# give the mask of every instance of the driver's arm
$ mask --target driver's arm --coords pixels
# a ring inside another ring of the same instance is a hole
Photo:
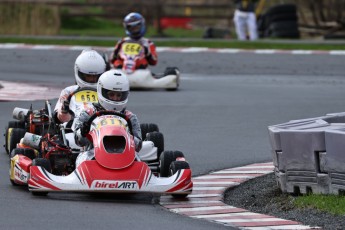
[[[142,144],[142,138],[140,124],[138,119],[136,115],[131,113],[129,117],[130,121],[132,125],[132,131],[134,138],[135,145],[136,149],[136,152],[139,152],[141,150]]]

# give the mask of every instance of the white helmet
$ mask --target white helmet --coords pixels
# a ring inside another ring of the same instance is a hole
[[[97,88],[98,100],[104,109],[108,110],[112,110],[121,111],[126,108],[130,88],[128,78],[121,70],[112,69],[103,73],[100,77],[97,84]]]
[[[83,50],[81,54],[76,58],[74,69],[76,82],[80,88],[89,87],[91,87],[96,89],[97,85],[97,82],[101,74],[105,72],[106,68],[106,64],[104,59],[103,58],[99,53],[94,50]]]

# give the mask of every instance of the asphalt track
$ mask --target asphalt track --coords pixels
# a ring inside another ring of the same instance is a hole
[[[189,52],[159,52],[160,64],[152,70],[160,73],[167,66],[178,66],[182,73],[181,88],[176,92],[160,90],[152,91],[132,91],[128,108],[137,114],[141,122],[150,122],[157,123],[164,134],[167,149],[183,151],[192,168],[194,177],[219,170],[256,163],[272,161],[267,130],[268,125],[281,123],[289,120],[320,116],[327,113],[344,111],[344,56],[340,55],[319,54],[311,55],[277,54]],[[0,199],[2,210],[0,229],[35,229],[39,228],[62,229],[118,229],[123,228],[144,229],[232,229],[231,227],[168,212],[158,204],[159,197],[145,194],[134,195],[98,196],[87,194],[50,194],[44,198],[33,197],[23,188],[11,186],[8,177],[8,159],[2,148],[0,156],[0,172],[2,176],[0,180]],[[22,82],[57,88],[73,84],[73,61],[80,51],[64,50],[2,49],[0,53],[0,81]],[[29,107],[31,103],[24,101],[0,102],[1,115],[0,126],[4,128],[11,115],[13,107]],[[33,101],[33,108],[43,107],[43,101]],[[15,95],[19,90],[13,89]]]

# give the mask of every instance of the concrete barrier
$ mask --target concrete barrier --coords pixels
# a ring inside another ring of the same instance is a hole
[[[304,194],[308,193],[323,194],[342,194],[345,190],[345,113],[334,113],[320,117],[297,120],[293,120],[283,124],[273,125],[268,127],[273,160],[277,184],[283,192],[290,193],[300,193]]]

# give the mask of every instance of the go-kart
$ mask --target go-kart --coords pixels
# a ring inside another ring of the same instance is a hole
[[[51,168],[53,173],[59,175],[66,175],[75,169],[75,162],[76,156],[84,149],[75,143],[74,132],[74,120],[61,124],[57,124],[53,118],[49,101],[46,101],[45,108],[39,111],[32,112],[32,109],[28,110],[16,108],[13,114],[20,121],[12,122],[13,124],[22,123],[22,128],[7,128],[5,136],[8,149],[11,160],[10,177],[12,184],[26,185],[32,162],[41,161],[45,161]],[[139,158],[147,163],[154,173],[158,173],[159,158],[164,149],[164,135],[160,133],[157,125],[152,123],[145,123],[140,124],[143,138],[142,148],[138,154]],[[71,93],[67,99],[70,104],[70,112],[74,117],[78,117],[83,109],[85,109],[93,103],[98,101],[94,89],[84,89],[86,88]],[[42,120],[45,122],[37,123]],[[37,117],[41,119],[32,119]]]
[[[111,192],[116,193],[121,192],[144,192],[164,194],[171,194],[178,197],[184,197],[191,193],[193,185],[191,178],[191,171],[188,163],[186,162],[182,152],[178,151],[163,151],[160,157],[157,171],[159,176],[155,175],[148,164],[140,159],[136,154],[134,140],[130,132],[131,128],[131,124],[123,114],[113,111],[102,111],[94,113],[84,125],[91,128],[86,137],[93,143],[94,158],[91,160],[86,160],[80,163],[72,173],[63,176],[53,174],[51,169],[44,159],[40,158],[35,159],[30,167],[28,163],[25,165],[29,168],[28,181],[29,189],[33,195],[44,195],[50,192],[62,192],[66,191],[81,192]],[[22,156],[26,160],[30,161],[26,156]]]
[[[13,121],[9,121],[4,134],[5,138],[5,142],[4,146],[7,153],[10,154],[12,151],[24,136],[26,132],[43,136],[47,133],[54,134],[58,132],[56,121],[53,117],[54,115],[51,106],[50,102],[47,100],[43,109],[37,110],[33,110],[31,105],[30,109],[18,108],[14,108],[13,113],[13,118],[17,120]],[[78,117],[81,111],[85,109],[93,103],[98,101],[97,93],[94,88],[81,88],[71,93],[66,99],[69,103],[70,112],[73,117]],[[77,148],[77,146],[75,145],[72,137],[68,138],[70,140],[70,144]],[[66,124],[66,126],[71,128],[71,124]]]
[[[146,68],[142,68],[138,63],[140,60],[145,58],[144,49],[142,45],[138,43],[132,41],[123,43],[119,52],[119,55],[123,62],[122,70],[127,74],[130,84],[130,89],[158,89],[156,88],[171,90],[177,90],[179,86],[180,82],[180,70],[176,67],[167,67],[163,73],[152,73],[150,69]],[[109,64],[112,66],[112,63]]]

